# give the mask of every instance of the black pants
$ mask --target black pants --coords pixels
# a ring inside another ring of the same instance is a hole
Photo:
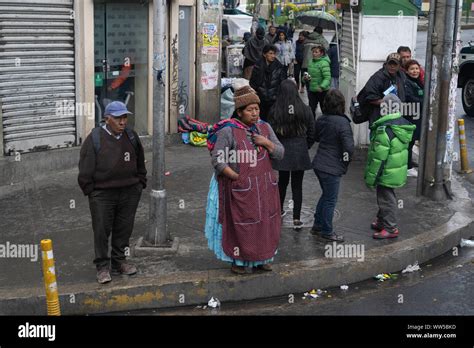
[[[389,232],[393,232],[397,227],[397,217],[398,203],[396,195],[394,189],[378,185],[376,188],[377,196],[377,202],[379,210],[377,214],[377,220],[382,223],[385,229]]]
[[[327,93],[327,91],[318,92],[314,92],[308,91],[309,104],[313,113],[313,114],[316,119],[316,111],[319,103],[320,104],[322,105],[324,99]]]
[[[297,63],[299,64],[294,64],[294,77],[297,84],[298,88],[300,88],[300,73],[302,73],[301,64]]]
[[[291,182],[293,205],[293,219],[298,220],[300,219],[302,203],[302,188],[304,175],[304,171],[279,171],[279,181],[278,183],[280,196],[281,208],[282,213],[283,211],[283,205],[285,200],[286,192],[291,176]]]
[[[95,256],[94,263],[98,269],[105,267],[110,267],[110,259],[108,255],[109,248],[108,247],[110,235],[112,244],[111,257],[112,267],[116,268],[126,259],[125,248],[129,247],[129,240],[132,234],[135,216],[143,188],[143,184],[139,183],[128,187],[111,189],[95,190],[89,195],[89,203],[92,219],[92,224],[94,235],[94,240]]]

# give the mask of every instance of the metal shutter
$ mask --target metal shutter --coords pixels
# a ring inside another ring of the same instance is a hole
[[[354,36],[354,46],[356,59],[355,66],[353,60],[352,40],[351,19],[351,12],[346,10],[343,13],[342,26],[341,49],[341,55],[344,67],[345,67],[351,70],[356,71],[357,67],[359,39],[359,35],[360,13],[354,11],[353,14]]]
[[[73,0],[26,0],[16,1],[0,0],[0,99],[3,123],[4,150],[7,155],[16,152],[28,152],[74,145],[76,140],[75,103],[74,35]]]

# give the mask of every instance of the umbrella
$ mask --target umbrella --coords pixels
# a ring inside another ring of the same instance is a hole
[[[337,22],[339,29],[342,25],[336,21],[338,20],[332,15],[326,12],[320,11],[307,11],[297,15],[296,19],[300,21],[303,25],[304,24],[316,27],[318,26],[324,29],[329,30],[336,30],[336,24]]]

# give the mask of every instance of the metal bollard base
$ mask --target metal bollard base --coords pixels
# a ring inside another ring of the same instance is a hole
[[[176,237],[171,241],[165,244],[159,245],[151,245],[145,241],[143,237],[140,237],[135,245],[132,249],[132,257],[155,256],[166,256],[173,255],[177,254],[179,246],[179,238]]]

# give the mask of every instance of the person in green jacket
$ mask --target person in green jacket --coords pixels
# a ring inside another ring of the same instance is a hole
[[[322,104],[327,92],[330,89],[331,79],[330,60],[326,54],[325,48],[321,46],[317,46],[312,49],[313,60],[308,63],[308,75],[306,75],[305,79],[309,84],[308,97],[310,106],[315,118],[316,116],[316,111],[318,104]]]
[[[394,189],[404,186],[407,180],[408,152],[408,147],[416,127],[401,116],[402,103],[396,95],[389,94],[383,98],[381,106],[381,116],[370,127],[370,145],[365,173],[365,181],[368,187],[376,188],[379,211],[377,217],[371,225],[372,229],[376,231],[372,238],[378,239],[397,238],[399,233],[396,215],[398,204]]]

